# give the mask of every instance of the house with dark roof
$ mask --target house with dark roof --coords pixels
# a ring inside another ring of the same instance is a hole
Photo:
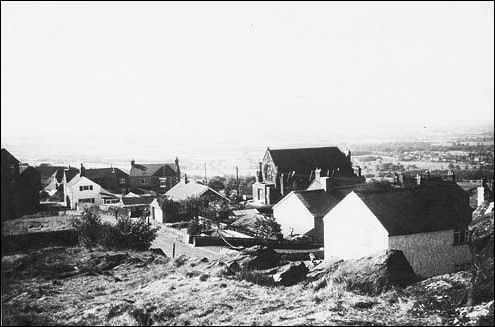
[[[296,190],[305,190],[315,178],[315,169],[323,176],[328,176],[334,178],[349,178],[354,179],[359,177],[355,172],[352,166],[350,152],[346,155],[336,147],[316,147],[314,148],[278,149],[273,149],[267,148],[264,156],[257,173],[257,181],[253,185],[253,199],[258,202],[265,204],[274,204],[291,191]]]
[[[323,217],[324,229],[324,250],[326,259],[337,257],[343,259],[361,258],[383,250],[394,249],[402,251],[418,276],[427,277],[454,272],[470,263],[472,258],[468,245],[468,226],[471,221],[471,209],[469,205],[469,195],[456,184],[448,182],[426,182],[414,187],[383,190],[372,190],[352,191]]]
[[[129,176],[130,187],[133,192],[137,189],[141,189],[153,191],[156,194],[163,194],[170,189],[180,181],[180,170],[178,157],[176,158],[174,163],[152,164],[137,164],[133,159],[131,162],[131,168]]]
[[[322,190],[305,190],[301,191],[292,191],[275,205],[273,207],[273,216],[280,225],[283,236],[287,238],[299,235],[304,235],[308,236],[317,242],[323,242],[323,217],[339,202],[342,197],[331,195]]]
[[[23,215],[34,213],[39,211],[39,192],[41,188],[40,181],[40,175],[38,171],[26,164],[22,163],[8,151],[4,148],[1,149],[1,220],[16,218]]]
[[[129,176],[130,175],[118,168],[112,167],[108,168],[104,168],[84,169],[84,175],[93,181],[100,185],[105,189],[115,194],[127,194],[130,190],[130,183]]]

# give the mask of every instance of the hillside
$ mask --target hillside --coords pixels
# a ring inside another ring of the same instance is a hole
[[[458,302],[466,291],[471,275],[465,272],[437,277],[415,284],[403,290],[397,289],[372,297],[348,291],[343,286],[335,285],[316,287],[318,281],[300,283],[291,287],[277,286],[264,286],[240,279],[239,275],[227,276],[219,262],[180,257],[173,260],[162,255],[151,252],[115,252],[56,247],[25,254],[2,257],[2,322],[6,325],[61,325],[284,325],[416,325],[473,324],[478,322],[477,315],[483,315],[493,301],[473,307],[458,308]]]

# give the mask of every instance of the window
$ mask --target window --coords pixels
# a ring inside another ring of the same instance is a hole
[[[119,203],[120,200],[118,199],[104,199],[104,203],[106,204]]]
[[[469,233],[467,228],[465,227],[462,228],[454,230],[454,241],[453,245],[460,245],[467,244],[469,239]]]
[[[180,206],[178,209],[178,213],[181,214],[185,214],[187,211],[185,206]]]
[[[146,184],[147,183],[146,179],[141,179],[141,184]]]
[[[121,185],[125,185],[126,181],[125,178],[120,178],[120,183]]]
[[[462,263],[460,264],[456,264],[454,267],[454,271],[457,272],[469,270],[471,267],[472,266],[471,263]]]
[[[15,165],[14,164],[10,164],[10,167],[11,175],[15,175],[15,170],[16,172]]]
[[[91,185],[87,185],[89,186],[80,186],[79,189],[81,191],[89,190],[93,190],[93,186]]]
[[[259,200],[261,201],[263,197],[263,191],[262,189],[258,189],[257,192],[258,200]]]
[[[167,179],[166,177],[164,178],[159,178],[160,183],[160,187],[164,188],[167,187]]]

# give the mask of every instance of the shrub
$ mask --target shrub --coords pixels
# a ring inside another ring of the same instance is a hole
[[[158,229],[147,223],[145,218],[143,217],[134,221],[124,214],[117,216],[117,223],[113,225],[109,223],[103,223],[97,207],[92,207],[85,210],[79,219],[75,219],[73,223],[77,233],[80,243],[86,247],[92,247],[99,245],[110,248],[123,249],[146,250],[151,246],[152,241],[156,238]]]
[[[112,248],[121,249],[147,250],[157,235],[158,228],[152,227],[144,218],[140,218],[134,221],[127,216],[122,216],[117,218],[117,223],[114,225],[110,225],[110,227],[103,228],[106,232],[102,240],[102,245]]]
[[[198,222],[195,220],[194,220],[190,222],[187,228],[187,231],[189,235],[198,235],[201,233],[202,229]]]
[[[85,247],[93,247],[99,244],[102,237],[102,222],[97,207],[91,206],[93,207],[85,208],[80,218],[78,219],[74,219],[72,223],[76,230],[78,238],[79,243]]]

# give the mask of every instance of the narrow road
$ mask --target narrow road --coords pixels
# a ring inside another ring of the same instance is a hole
[[[193,247],[192,245],[179,242],[170,238],[159,230],[157,237],[152,244],[151,248],[160,248],[166,255],[170,257],[174,257],[174,243],[175,245],[175,257],[181,255],[185,255],[191,257],[203,258],[204,256],[210,260],[216,259],[220,257],[220,251],[223,247]]]

